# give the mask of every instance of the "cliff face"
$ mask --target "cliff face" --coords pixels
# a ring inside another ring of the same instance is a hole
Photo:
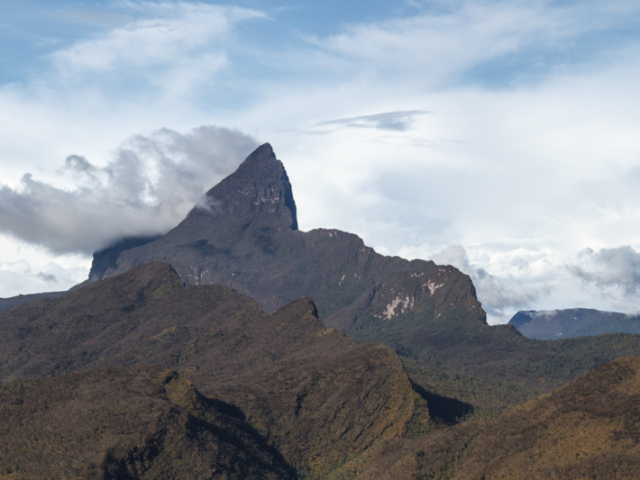
[[[117,259],[106,262],[97,256],[90,276],[92,280],[109,277],[149,261],[162,260],[171,264],[186,284],[205,284],[222,283],[254,298],[268,313],[302,296],[310,296],[317,305],[320,317],[327,326],[338,328],[348,334],[359,332],[358,340],[373,340],[367,331],[394,328],[402,318],[420,318],[422,323],[446,316],[454,310],[473,323],[484,323],[484,315],[469,277],[450,266],[438,266],[429,261],[412,261],[379,255],[356,236],[342,231],[321,229],[303,232],[297,230],[296,209],[291,186],[283,165],[275,156],[270,145],[265,144],[252,153],[235,172],[215,186],[178,226],[157,240],[138,246],[117,250]]]

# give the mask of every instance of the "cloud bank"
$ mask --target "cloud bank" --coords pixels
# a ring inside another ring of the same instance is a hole
[[[567,266],[568,270],[586,284],[592,287],[596,287],[598,292],[602,295],[606,295],[617,303],[619,307],[629,311],[636,311],[640,305],[638,294],[640,287],[640,253],[630,246],[622,246],[614,248],[604,248],[598,251],[591,249],[586,249],[580,252],[576,262]]]
[[[508,321],[505,315],[512,314],[514,310],[517,310],[528,305],[539,297],[539,293],[530,287],[519,286],[515,289],[513,285],[508,286],[499,278],[489,273],[485,269],[471,263],[464,247],[459,245],[452,245],[446,247],[431,258],[438,264],[445,264],[454,266],[463,272],[470,276],[476,289],[478,298],[489,317],[493,319],[493,324],[497,320]]]
[[[79,252],[89,254],[124,236],[146,235],[165,232],[179,222],[208,189],[234,170],[237,166],[258,144],[253,138],[234,130],[210,126],[201,126],[184,135],[169,129],[159,130],[148,136],[138,135],[129,139],[116,151],[113,159],[104,166],[97,166],[81,155],[69,155],[59,174],[73,182],[73,187],[68,189],[38,180],[31,174],[24,174],[19,188],[15,189],[5,185],[0,188],[0,232],[10,234],[26,242],[43,246],[55,253]]]

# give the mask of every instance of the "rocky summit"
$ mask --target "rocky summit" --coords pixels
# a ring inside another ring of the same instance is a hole
[[[379,255],[355,235],[337,230],[318,229],[307,232],[297,230],[297,214],[291,186],[282,162],[278,160],[269,144],[264,144],[251,154],[234,173],[212,188],[179,225],[162,237],[138,246],[129,243],[114,254],[114,248],[95,254],[90,280],[94,281],[121,273],[137,265],[156,260],[166,261],[172,265],[186,284],[225,284],[257,300],[266,312],[271,312],[287,303],[305,295],[313,298],[325,325],[350,333],[358,331],[362,340],[366,340],[368,329],[380,330],[396,323],[400,318],[418,315],[424,320],[450,316],[454,312],[475,322],[484,323],[485,314],[476,298],[474,288],[468,276],[450,266],[438,266],[429,261],[412,261]],[[110,262],[103,260],[108,253]]]

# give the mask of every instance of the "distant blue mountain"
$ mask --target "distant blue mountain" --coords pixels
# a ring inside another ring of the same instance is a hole
[[[509,324],[515,326],[525,337],[545,340],[598,335],[608,333],[629,333],[640,334],[640,315],[630,315],[622,313],[600,311],[593,309],[575,308],[577,309],[569,309],[546,311],[520,311],[510,320]]]

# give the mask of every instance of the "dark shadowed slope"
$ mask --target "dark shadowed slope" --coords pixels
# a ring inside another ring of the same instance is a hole
[[[550,340],[597,335],[609,333],[625,333],[640,334],[640,316],[614,312],[608,312],[591,309],[576,308],[570,309],[547,311],[520,311],[508,322],[517,328],[525,337],[532,338]]]
[[[332,469],[348,458],[359,454],[378,441],[404,434],[411,424],[429,421],[424,401],[415,393],[394,350],[378,344],[358,345],[335,330],[326,330],[315,314],[315,305],[306,297],[290,304],[267,316],[254,301],[221,285],[183,287],[179,277],[168,264],[157,262],[141,266],[122,275],[88,285],[58,299],[35,301],[0,314],[0,378],[15,379],[61,374],[95,367],[151,363],[176,370],[190,379],[203,394],[238,406],[247,415],[247,420],[297,468],[320,472]]]
[[[295,472],[245,421],[240,411],[234,407],[201,396],[189,381],[171,371],[156,367],[133,366],[110,369],[97,369],[85,373],[59,376],[51,378],[0,384],[0,478],[29,479],[93,478],[100,479],[203,479],[224,478],[242,480],[249,478],[276,480],[295,477]]]

